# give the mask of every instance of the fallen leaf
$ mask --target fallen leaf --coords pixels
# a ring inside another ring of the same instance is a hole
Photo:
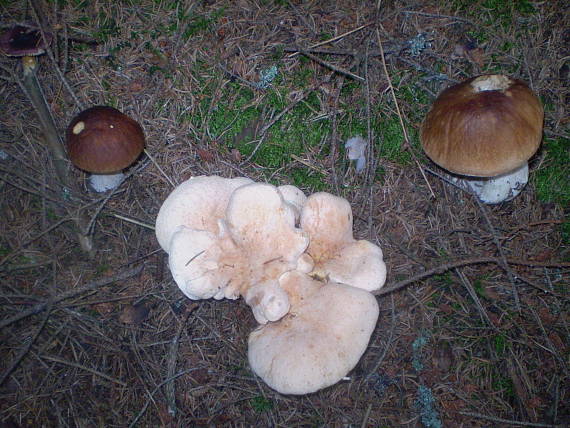
[[[198,148],[196,151],[201,160],[205,161],[206,162],[212,162],[215,160],[215,156],[214,155],[211,151],[204,149]]]
[[[149,308],[142,304],[137,305],[128,305],[124,307],[122,312],[118,319],[125,324],[139,325],[145,320],[146,320],[150,312]]]
[[[145,90],[145,86],[142,81],[138,80],[134,80],[128,85],[128,89],[130,92],[134,92],[134,93],[142,91],[144,88]]]
[[[239,163],[242,161],[243,157],[240,151],[236,149],[232,149],[231,152],[231,156],[233,160],[237,163]]]
[[[432,361],[435,368],[436,368],[443,373],[448,373],[454,362],[454,357],[452,348],[449,342],[441,340],[436,343],[434,347],[434,352],[432,357]]]

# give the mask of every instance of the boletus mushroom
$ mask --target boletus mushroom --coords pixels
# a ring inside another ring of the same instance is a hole
[[[453,174],[452,181],[461,187],[476,194],[483,203],[493,204],[509,200],[519,194],[528,181],[528,161],[538,149],[542,139],[543,117],[543,108],[539,99],[523,81],[503,75],[492,74],[474,77],[444,90],[437,98],[423,123],[421,130],[421,141],[425,152],[432,161]]]
[[[144,150],[145,139],[142,127],[133,119],[114,108],[107,106],[95,106],[83,111],[73,118],[68,127],[66,133],[67,150],[70,161],[78,168],[91,173],[89,180],[91,187],[97,192],[103,192],[116,188],[122,181],[124,177],[122,171],[133,163]]]

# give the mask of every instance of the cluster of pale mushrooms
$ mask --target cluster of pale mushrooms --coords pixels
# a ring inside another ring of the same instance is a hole
[[[200,176],[192,178],[176,187],[163,203],[156,219],[156,235],[161,247],[169,254],[169,266],[175,281],[184,294],[192,299],[236,299],[242,296],[260,325],[249,337],[248,357],[251,368],[273,389],[286,394],[306,394],[334,384],[343,378],[357,363],[364,352],[376,324],[379,312],[376,300],[371,291],[378,290],[385,282],[386,270],[381,249],[368,241],[354,239],[352,229],[352,210],[345,199],[323,192],[305,196],[300,189],[290,185],[278,186],[253,182],[247,178],[225,178],[217,176]]]
[[[255,183],[246,178],[231,179],[214,176],[193,178],[178,186],[163,203],[156,220],[156,234],[161,247],[169,254],[169,266],[175,281],[185,295],[192,299],[243,297],[260,326],[250,334],[248,356],[251,369],[276,391],[287,394],[307,394],[334,384],[347,375],[363,354],[377,322],[378,306],[372,292],[383,286],[387,274],[381,249],[368,241],[353,239],[351,207],[345,199],[321,192],[306,197],[297,187]],[[518,194],[528,181],[528,161],[536,152],[542,139],[543,109],[539,99],[522,81],[499,75],[482,75],[453,86],[440,94],[422,124],[421,141],[426,154],[437,164],[451,173],[449,180],[486,203],[493,204],[509,200]],[[349,159],[356,160],[357,172],[363,170],[365,159],[365,141],[359,138],[348,140],[346,147]]]
[[[316,193],[307,197],[296,187],[255,183],[247,178],[201,177],[193,178],[176,187],[164,202],[156,219],[156,237],[169,256],[169,265],[175,281],[185,295],[192,299],[236,299],[243,296],[260,326],[250,334],[248,356],[251,367],[269,386],[282,393],[301,394],[313,392],[338,382],[355,366],[365,350],[378,318],[378,305],[372,292],[383,286],[387,274],[381,249],[368,241],[353,239],[351,207],[345,199],[326,193]],[[447,180],[475,195],[484,203],[494,204],[510,200],[522,191],[528,180],[528,161],[538,150],[542,138],[543,108],[539,99],[524,82],[503,75],[493,74],[474,77],[444,90],[435,101],[421,127],[421,142],[428,158],[450,173]],[[136,121],[112,107],[96,106],[83,111],[73,118],[66,131],[67,157],[76,167],[90,173],[89,182],[93,191],[104,192],[115,188],[125,179],[121,172],[135,162],[144,150],[145,140],[142,128]],[[55,128],[35,76],[36,56],[44,53],[53,36],[33,27],[18,25],[0,35],[0,49],[6,56],[22,57],[25,88],[47,131]],[[356,172],[363,172],[366,161],[366,141],[356,136],[345,144],[348,158],[356,161]]]

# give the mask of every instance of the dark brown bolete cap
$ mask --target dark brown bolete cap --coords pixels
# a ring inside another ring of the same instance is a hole
[[[451,172],[463,175],[490,177],[509,172],[523,165],[537,150],[541,142],[544,113],[540,100],[523,81],[500,75],[483,75],[475,77],[446,89],[437,98],[422,124],[421,133],[421,141],[426,154],[436,163]]]
[[[45,42],[50,43],[53,38],[52,34],[48,32],[44,32],[46,40],[42,37],[41,31],[35,27],[23,25],[15,25],[0,35],[0,48],[5,55],[17,57],[26,56],[34,56],[43,54],[47,46]]]
[[[107,174],[119,172],[133,163],[144,149],[145,140],[142,128],[136,121],[116,109],[106,106],[96,106],[79,113],[70,123],[66,132],[66,138],[68,154],[71,161],[75,166],[86,171],[98,174]]]

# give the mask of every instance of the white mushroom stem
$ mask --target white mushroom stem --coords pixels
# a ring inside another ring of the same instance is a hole
[[[251,308],[255,318],[258,323],[263,324],[276,321],[280,319],[288,313],[290,308],[290,304],[288,294],[282,289],[277,281],[268,281],[263,283],[259,283],[249,288],[245,295],[245,301]]]
[[[125,177],[125,176],[122,172],[115,174],[91,174],[88,179],[91,188],[96,192],[100,193],[115,189],[121,184]]]
[[[367,141],[360,137],[353,137],[348,140],[345,144],[345,148],[347,151],[347,155],[349,160],[356,160],[356,164],[355,169],[358,174],[363,171],[366,161],[365,153],[366,149]]]
[[[489,204],[496,204],[510,200],[519,194],[528,182],[528,165],[526,162],[523,166],[511,172],[497,176],[488,178],[472,177],[451,177],[451,181],[459,187],[472,192],[484,203]]]

